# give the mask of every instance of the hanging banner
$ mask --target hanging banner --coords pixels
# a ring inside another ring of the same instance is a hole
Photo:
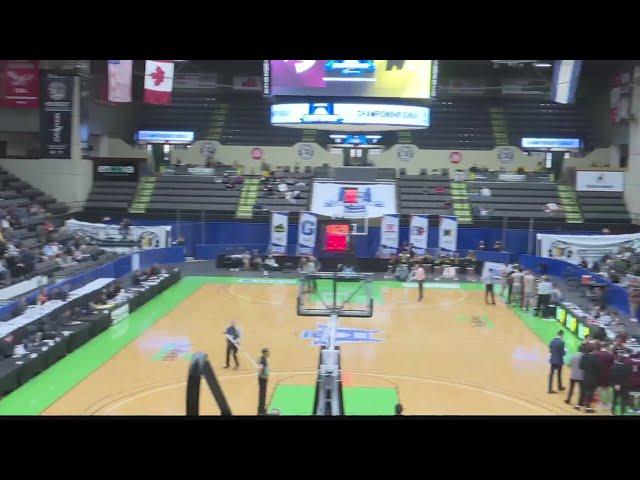
[[[380,229],[381,239],[380,244],[385,254],[397,254],[399,245],[399,215],[395,214],[396,215],[384,215],[382,221]]]
[[[233,82],[232,87],[234,90],[245,91],[258,91],[262,90],[262,82],[261,78],[257,76],[235,75],[233,78]]]
[[[395,183],[373,183],[369,184],[359,183],[355,184],[314,181],[313,187],[311,211],[318,214],[331,217],[343,218],[364,217],[373,218],[396,213],[396,188]]]
[[[122,230],[119,225],[82,222],[72,219],[65,221],[64,230],[79,234],[86,238],[92,243],[106,250],[119,251],[126,249],[137,248],[141,249],[158,248],[165,248],[171,246],[171,226],[130,226],[128,231]]]
[[[174,69],[174,65],[173,61],[167,60],[158,61],[154,60],[147,60],[145,64],[144,95],[144,102],[151,104],[170,104],[172,96]]]
[[[457,251],[457,242],[458,224],[457,217],[453,216],[440,216],[439,235],[439,248],[451,251]]]
[[[274,255],[286,255],[288,234],[288,212],[272,212],[271,220],[269,252]]]
[[[35,109],[39,107],[40,89],[40,75],[38,61],[26,61],[6,60],[0,72],[0,106],[7,108]]]
[[[298,239],[297,254],[298,256],[313,255],[316,243],[318,216],[310,212],[301,212],[299,219],[298,232]]]
[[[409,241],[413,246],[416,253],[423,256],[426,253],[428,236],[428,215],[411,215],[410,224],[410,232]]]
[[[575,264],[579,264],[583,258],[589,263],[600,260],[604,255],[615,255],[618,251],[620,247],[629,247],[637,250],[640,249],[640,233],[634,234],[610,235],[571,235],[537,234],[537,244],[538,256],[549,258],[553,258]]]
[[[132,74],[133,60],[108,60],[108,101],[116,103],[124,103],[132,101]]]
[[[40,124],[41,158],[71,158],[72,100],[73,96],[74,78],[70,76],[64,76],[47,73],[43,76],[41,97]]]

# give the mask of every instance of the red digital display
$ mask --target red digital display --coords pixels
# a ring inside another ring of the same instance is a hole
[[[358,203],[358,192],[357,188],[348,188],[344,190],[344,203],[348,203],[352,204],[354,203]]]
[[[339,224],[330,224],[326,226],[325,235],[325,250],[329,252],[343,252],[347,250],[348,242],[348,236],[350,232],[350,226],[346,223],[341,223]]]

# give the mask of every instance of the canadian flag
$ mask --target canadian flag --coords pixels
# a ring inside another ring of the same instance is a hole
[[[144,103],[155,104],[171,104],[171,94],[173,86],[174,68],[174,62],[170,60],[147,60],[145,64]]]
[[[108,60],[108,102],[123,103],[132,101],[132,70],[133,60]]]

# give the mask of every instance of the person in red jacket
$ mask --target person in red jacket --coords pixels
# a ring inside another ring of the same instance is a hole
[[[595,351],[595,355],[599,358],[601,364],[601,368],[598,383],[598,395],[600,399],[600,403],[606,408],[610,408],[611,403],[610,376],[610,372],[614,362],[614,355],[612,354],[608,344],[596,342],[596,344],[599,348]]]
[[[640,320],[640,284],[632,287],[629,293],[631,315],[631,319],[636,321]]]

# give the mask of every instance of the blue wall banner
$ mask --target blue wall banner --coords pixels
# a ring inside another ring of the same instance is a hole
[[[439,237],[439,247],[444,250],[453,251],[457,251],[457,242],[458,224],[457,217],[453,216],[440,216]]]
[[[316,243],[318,223],[318,216],[310,212],[301,212],[298,227],[298,242],[297,255],[301,256],[308,255],[313,255]]]
[[[288,238],[288,212],[272,212],[271,221],[269,250],[272,255],[286,255],[287,251]]]

